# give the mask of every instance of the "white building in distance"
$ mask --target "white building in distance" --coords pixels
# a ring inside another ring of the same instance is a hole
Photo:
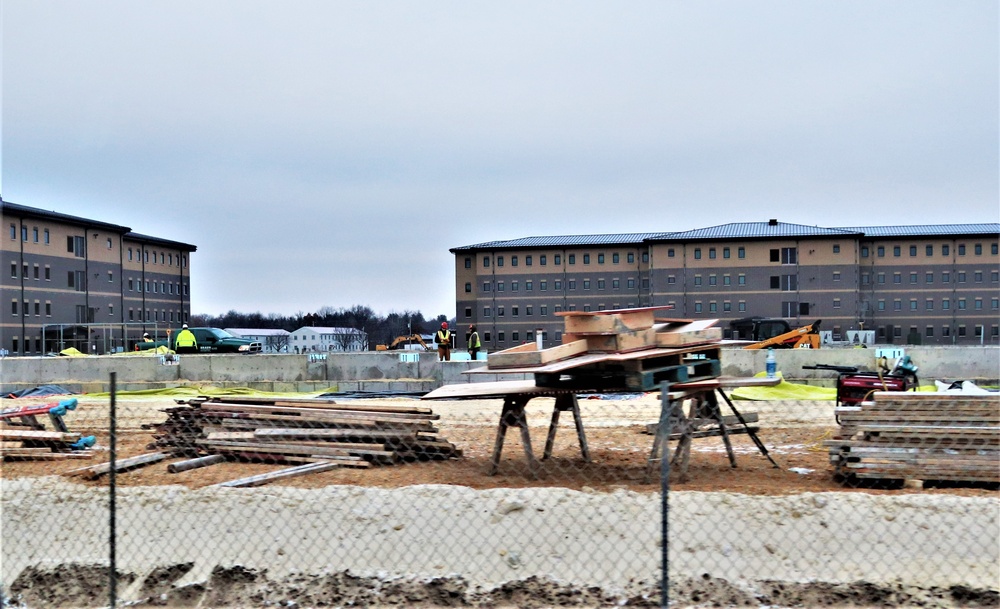
[[[261,342],[263,346],[262,353],[287,353],[292,352],[292,348],[290,344],[290,337],[291,333],[286,330],[282,329],[240,328],[225,328],[226,331],[236,336]]]
[[[352,328],[324,327],[305,326],[290,333],[289,351],[293,353],[316,353],[362,351],[367,349],[367,334],[360,330]]]

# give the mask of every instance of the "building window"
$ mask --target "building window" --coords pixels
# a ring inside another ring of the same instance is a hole
[[[837,282],[841,281],[841,273],[837,271],[836,271],[834,272],[833,273],[833,281]]]
[[[612,289],[617,290],[620,288],[620,280],[616,278],[612,280]],[[668,277],[668,281],[669,283],[669,279]]]
[[[547,291],[547,280],[540,280],[540,291]]]
[[[586,290],[590,290],[591,284],[591,283],[590,279],[584,279],[583,282],[583,289]]]
[[[978,243],[974,245],[974,254],[978,256],[983,254],[982,253],[982,243]]]
[[[893,310],[896,311],[901,311],[902,309],[902,303],[901,299],[894,299],[893,306]]]
[[[948,271],[943,271],[941,274],[941,282],[944,283],[949,283],[950,281],[950,272]]]
[[[548,310],[548,306],[546,305],[540,305],[540,316],[547,316]]]
[[[632,264],[635,262],[635,258],[634,253],[630,252],[627,255],[627,263]]]
[[[731,256],[731,251],[729,247],[724,247],[723,250],[723,259],[729,259]]]
[[[533,314],[533,306],[531,305],[526,305],[525,309],[526,311],[526,316],[532,316]]]
[[[709,259],[716,259],[716,248],[712,247],[708,249]]]
[[[648,263],[649,261],[649,253],[647,252],[643,252],[641,258],[642,262],[644,263]]]
[[[466,282],[465,285],[465,292],[467,293],[471,293],[472,291],[472,286],[471,282]],[[131,279],[130,281],[130,290],[131,288]]]
[[[731,284],[731,276],[727,274],[723,276],[723,285],[726,286],[730,286]]]
[[[575,265],[575,261],[576,259],[575,254],[568,254],[567,257],[567,263],[570,265]]]
[[[738,311],[741,312],[746,312],[746,302],[744,301],[739,301],[738,304]]]
[[[470,307],[466,307],[464,313],[465,311],[465,318],[471,318],[472,316],[472,308]]]
[[[966,310],[966,299],[964,298],[959,298],[958,301],[958,310]]]
[[[716,286],[717,284],[717,276],[713,274],[709,276],[709,285],[712,286]]]
[[[696,275],[693,281],[693,285],[697,287],[702,285],[702,278],[700,275]]]
[[[839,254],[840,252],[840,246],[839,244],[835,244],[831,247],[833,248],[833,253],[835,254]]]
[[[966,275],[965,271],[959,271],[957,274],[957,282],[961,283],[965,283],[966,281]]]
[[[547,264],[547,256],[543,254],[539,256],[540,265],[542,266],[546,266]]]
[[[485,256],[482,260],[482,264],[483,268],[489,268],[490,266],[490,260],[489,256]]]
[[[465,257],[464,260],[464,268],[469,269],[471,269],[472,265],[472,261],[471,257]],[[129,258],[131,261],[131,248],[129,251]]]
[[[485,292],[490,292],[491,290],[491,283],[487,281],[483,282],[482,291]]]
[[[712,313],[717,312],[717,304],[714,300],[709,303],[709,312]]]
[[[518,266],[518,256],[512,254],[511,259],[511,266],[514,267]]]
[[[613,265],[614,264],[619,264],[620,262],[620,254],[618,253],[613,253],[612,258]]]
[[[497,292],[501,292],[505,291],[504,284],[504,282],[500,281],[499,280],[496,284],[496,290]]]
[[[525,265],[528,266],[532,266],[533,264],[533,259],[531,255],[526,255],[525,258]]]
[[[693,256],[695,260],[701,259],[701,249],[699,248],[694,248],[693,252]]]
[[[746,285],[746,278],[745,274],[739,274],[738,277],[738,285]]]
[[[893,247],[893,256],[898,258],[901,254],[901,247],[897,245]]]
[[[916,284],[918,280],[918,274],[915,272],[911,272],[910,275],[910,283],[912,284]]]
[[[930,284],[934,283],[933,282],[933,276],[934,278],[933,272],[929,272],[925,273],[925,283]]]
[[[697,301],[694,305],[694,312],[697,313],[701,313],[702,311],[702,303]]]
[[[885,309],[885,301],[884,299],[880,299],[877,303],[877,310],[882,311],[886,310]]]
[[[880,257],[884,257],[885,255],[885,247],[883,246],[878,246],[877,249],[877,256]]]
[[[901,284],[901,273],[898,273],[898,272],[893,274],[893,283],[896,284]]]
[[[926,299],[925,302],[925,310],[933,310],[934,308],[934,303],[933,299]]]
[[[512,341],[515,342],[519,341],[519,332],[517,331],[513,331],[512,334]]]
[[[605,254],[601,253],[599,254],[598,255],[598,264],[604,264],[605,262]]]
[[[484,307],[483,312],[483,317],[486,318],[490,318],[492,314],[491,312],[491,308],[489,307]]]
[[[833,301],[833,309],[837,309],[841,308],[841,299],[836,297]]]
[[[504,258],[502,255],[498,255],[497,257],[496,255],[496,266],[499,267],[503,267],[504,265]]]
[[[533,281],[529,280],[525,280],[525,287],[527,292],[533,291]]]
[[[518,317],[519,315],[519,307],[515,305],[511,307],[513,317]]]
[[[668,248],[667,252],[667,256],[670,258],[676,257],[675,256],[675,249],[673,248]]]
[[[598,279],[597,284],[598,291],[599,290],[604,290],[605,288],[605,280],[603,279]]]
[[[959,244],[957,247],[957,252],[959,256],[964,256],[966,253],[966,248],[965,244]]]
[[[629,290],[635,289],[636,286],[634,278],[627,278],[627,289],[631,289]]]
[[[561,265],[561,255],[559,254],[554,254],[554,265]]]
[[[562,289],[562,281],[557,279],[558,280],[554,280],[554,290],[558,291]]]
[[[569,279],[567,282],[569,291],[570,290],[575,290],[576,288],[576,280],[574,279]]]
[[[731,312],[731,302],[729,301],[724,301],[723,306],[723,311],[726,312]]]
[[[865,258],[869,257],[869,250],[868,246],[863,246],[861,247],[861,251],[860,253],[861,257]]]
[[[590,254],[584,254],[583,257],[583,264],[588,265],[590,264]]]
[[[519,290],[519,282],[517,281],[511,281],[511,291],[514,292],[518,292]]]
[[[983,275],[982,271],[975,271],[974,274],[974,281],[977,283],[982,283],[983,281]],[[36,279],[37,277],[37,271],[36,273]]]

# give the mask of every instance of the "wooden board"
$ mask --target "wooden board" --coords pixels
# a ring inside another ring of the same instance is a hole
[[[560,312],[556,315],[564,315],[565,333],[582,335],[597,334],[613,334],[652,328],[655,322],[654,309],[650,308],[641,309],[587,312]]]
[[[0,431],[0,441],[11,441],[28,440],[41,441],[64,442],[72,443],[80,439],[81,433],[68,433],[52,431],[36,430],[9,430],[5,429]]]
[[[487,358],[487,367],[491,369],[500,369],[504,368],[542,365],[571,358],[586,352],[588,348],[587,341],[583,340],[578,340],[539,351],[535,343],[529,343],[501,351],[489,354]]]
[[[511,381],[481,382],[446,385],[432,391],[420,398],[424,400],[447,399],[502,398],[512,395],[529,395],[552,396],[573,392],[562,390],[537,387],[534,380],[515,380]]]
[[[656,332],[651,328],[641,330],[625,331],[612,334],[581,334],[567,333],[563,335],[563,340],[575,342],[584,341],[587,352],[607,352],[612,353],[633,351],[652,348],[656,346]]]
[[[657,331],[655,339],[656,346],[663,347],[675,347],[692,344],[696,344],[721,340],[722,336],[722,329],[717,327],[695,327],[700,324],[687,324],[694,327],[688,327],[682,326],[677,328],[664,331]]]

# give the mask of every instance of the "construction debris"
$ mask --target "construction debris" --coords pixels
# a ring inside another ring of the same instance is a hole
[[[836,476],[846,481],[862,479],[917,481],[947,481],[1000,483],[1000,394],[975,395],[923,393],[878,392],[873,394],[874,400],[851,407],[841,407],[836,410],[841,427],[837,438],[825,441]]]
[[[0,411],[0,459],[41,460],[51,460],[89,458],[93,455],[89,450],[96,442],[95,437],[69,432],[63,418],[68,412],[76,409],[78,403],[75,397],[55,403],[8,408]],[[46,415],[55,431],[47,431],[44,424],[38,422],[38,417]]]
[[[642,308],[593,312],[561,312],[556,314],[566,318],[562,345],[540,350],[535,344],[528,344],[489,354],[486,368],[469,371],[476,373],[516,372],[533,373],[538,387],[584,390],[602,390],[649,391],[658,388],[661,382],[688,382],[718,377],[721,371],[719,343],[722,329],[714,327],[718,320],[655,319],[656,311],[665,307]]]
[[[168,451],[191,458],[169,466],[168,471],[174,473],[233,460],[261,461],[323,467],[298,467],[255,477],[249,481],[232,481],[225,486],[254,486],[275,480],[338,467],[367,467],[371,464],[389,464],[411,460],[456,458],[463,454],[455,445],[437,436],[433,421],[439,418],[430,408],[341,404],[325,399],[281,399],[201,396],[191,400],[178,400],[180,406],[165,410],[168,419],[162,423],[142,427],[154,430],[154,441],[148,448]]]

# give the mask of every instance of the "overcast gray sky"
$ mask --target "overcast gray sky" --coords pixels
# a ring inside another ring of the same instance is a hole
[[[454,246],[525,236],[686,230],[731,222],[778,220],[820,226],[1000,221],[998,174],[998,1],[754,1],[674,2],[262,1],[2,0],[2,194],[5,200],[130,226],[135,231],[196,244],[192,265],[192,312],[218,314],[230,310],[288,314],[363,304],[381,313],[418,309],[428,317],[454,314]]]

